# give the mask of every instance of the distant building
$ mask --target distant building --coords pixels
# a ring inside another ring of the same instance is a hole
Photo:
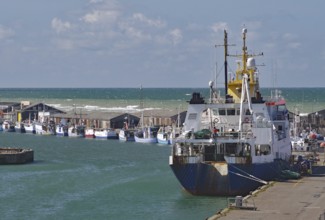
[[[36,104],[30,105],[21,109],[16,111],[17,116],[16,120],[19,121],[28,121],[26,120],[33,121],[41,121],[41,122],[45,120],[45,118],[48,119],[54,114],[61,113],[61,114],[66,112],[63,111],[46,104],[42,103],[38,103]]]
[[[296,128],[296,133],[299,134],[304,130],[307,131],[311,131],[313,130],[319,133],[324,135],[325,133],[325,110],[309,113],[295,113],[289,112],[289,120],[291,124],[292,122],[292,128]]]
[[[127,123],[129,128],[135,128],[138,124],[140,120],[140,118],[134,115],[126,113],[119,115],[110,119],[110,124],[111,128],[118,129],[116,128],[120,129],[124,127],[125,123]]]
[[[21,109],[21,103],[13,102],[0,102],[0,116],[2,119],[3,120],[8,120],[13,121],[15,118],[15,111],[19,109]]]
[[[74,111],[63,114],[61,113],[53,114],[51,117],[57,125],[63,120],[70,124],[81,125],[85,125],[86,127],[103,128],[110,128],[119,129],[123,128],[125,122],[129,122],[128,123],[129,128],[134,127],[139,123],[140,118],[134,115],[125,113],[109,112],[96,112],[76,113]]]

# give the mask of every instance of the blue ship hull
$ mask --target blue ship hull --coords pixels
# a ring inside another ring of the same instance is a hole
[[[280,176],[283,165],[283,161],[275,161],[271,163],[257,164],[224,164],[228,170],[225,174],[220,173],[213,165],[205,163],[189,164],[179,164],[175,163],[170,165],[175,175],[185,190],[195,195],[224,196],[246,195],[253,191],[263,184],[247,174],[249,174],[262,180],[267,181],[273,180],[279,178]]]

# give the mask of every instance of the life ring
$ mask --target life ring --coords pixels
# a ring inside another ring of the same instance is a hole
[[[244,120],[245,123],[249,123],[249,118],[247,116]]]
[[[213,124],[219,123],[219,119],[217,118],[215,118],[213,122],[215,123]]]

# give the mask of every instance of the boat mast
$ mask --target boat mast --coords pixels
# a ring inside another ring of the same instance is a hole
[[[225,97],[227,101],[228,89],[228,76],[227,78],[228,72],[227,68],[228,64],[227,63],[228,49],[227,32],[228,31],[224,30],[224,64],[225,74],[224,72],[225,76]]]
[[[143,130],[144,126],[144,117],[143,110],[144,112],[143,108],[143,104],[142,89],[142,85],[140,85],[140,102],[141,116],[141,120],[140,118],[141,122],[141,127]]]

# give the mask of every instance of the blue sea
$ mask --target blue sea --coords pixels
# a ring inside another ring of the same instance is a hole
[[[118,219],[178,219],[205,219],[227,206],[227,197],[213,197],[193,196],[183,191],[168,165],[171,147],[157,144],[122,143],[117,140],[94,140],[12,133],[0,133],[1,147],[20,147],[33,149],[35,162],[30,164],[9,166],[1,165],[0,205],[1,219]],[[133,111],[139,108],[140,100],[143,100],[144,108],[164,109],[179,108],[185,110],[189,99],[192,92],[200,92],[207,98],[209,93],[208,89],[188,88],[149,88],[107,89],[103,88],[65,89],[9,89],[0,89],[0,102],[7,101],[19,101],[44,102],[67,111],[75,109],[82,111]],[[286,99],[290,110],[297,108],[302,112],[320,111],[325,105],[325,88],[283,88],[281,93]],[[270,93],[270,89],[263,89],[262,94],[267,97]]]

